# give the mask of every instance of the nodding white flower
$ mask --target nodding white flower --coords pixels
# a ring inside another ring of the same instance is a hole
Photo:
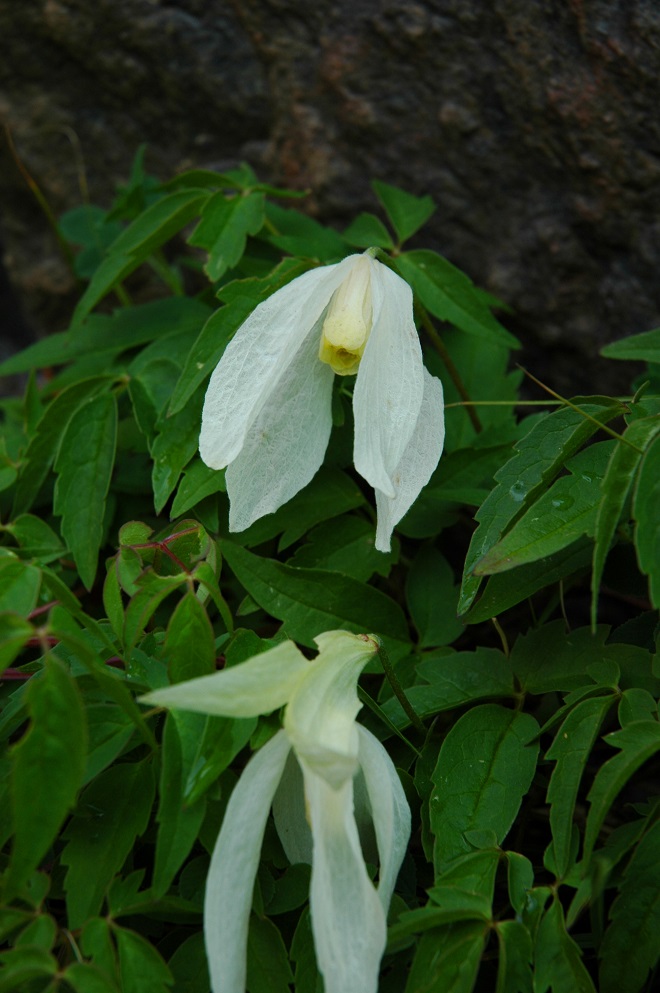
[[[386,914],[410,833],[410,813],[396,770],[381,743],[355,720],[360,707],[356,682],[363,667],[380,647],[375,637],[332,630],[315,638],[320,654],[309,662],[290,640],[227,670],[162,689],[141,698],[148,703],[218,715],[244,717],[268,713],[286,704],[282,729],[250,759],[231,795],[211,861],[207,880],[204,913],[205,936],[213,993],[244,993],[249,915],[264,831],[271,805],[280,839],[290,862],[311,862],[310,908],[317,962],[324,979],[325,993],[376,993],[380,961],[386,944]],[[374,886],[367,874],[358,827],[367,818],[373,822],[379,867],[378,886]]]
[[[202,460],[213,469],[225,468],[230,505],[229,529],[240,532],[262,516],[275,511],[309,483],[323,462],[332,427],[331,402],[334,375],[357,375],[353,397],[355,427],[354,468],[375,488],[378,517],[376,549],[389,551],[393,527],[409,509],[437,465],[445,439],[442,384],[425,370],[413,315],[412,293],[406,281],[367,253],[302,274],[258,305],[237,331],[211,377],[204,404],[199,445]]]

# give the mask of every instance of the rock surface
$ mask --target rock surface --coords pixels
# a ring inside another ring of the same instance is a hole
[[[80,202],[85,182],[92,202],[108,202],[115,184],[125,178],[138,143],[149,142],[149,169],[163,179],[190,165],[225,167],[246,158],[264,178],[314,191],[305,208],[340,227],[362,209],[376,209],[368,180],[377,178],[432,197],[440,204],[424,239],[514,308],[507,323],[528,345],[523,359],[546,373],[550,354],[552,381],[560,389],[601,391],[613,387],[619,368],[594,359],[598,344],[660,324],[660,120],[657,113],[660,60],[660,8],[654,0],[347,0],[310,4],[297,0],[95,0],[0,0],[0,25],[6,53],[0,68],[0,106],[24,162],[57,213]],[[24,307],[38,333],[64,325],[73,287],[44,218],[5,147],[2,152],[0,188],[7,265]]]

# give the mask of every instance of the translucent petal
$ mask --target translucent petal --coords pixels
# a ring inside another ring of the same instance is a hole
[[[373,324],[358,371],[353,400],[355,423],[354,463],[357,470],[372,486],[391,498],[395,496],[396,488],[392,478],[413,433],[422,402],[423,392],[423,366],[421,349],[413,318],[412,293],[407,283],[385,266],[372,260],[372,290]]]
[[[365,728],[358,725],[359,747],[359,761],[366,785],[376,836],[380,863],[378,895],[386,915],[399,871],[409,841],[411,826],[410,810],[396,770],[387,752],[375,736]]]
[[[286,641],[263,653],[235,666],[210,675],[183,682],[151,692],[140,698],[141,702],[178,709],[188,710],[215,715],[234,717],[249,717],[272,712],[285,704],[293,694],[298,684],[312,666],[292,642]]]
[[[361,706],[357,693],[357,679],[363,667],[378,649],[378,642],[369,636],[362,636],[343,631],[334,631],[322,634],[315,639],[320,649],[319,654],[297,686],[285,711],[284,726],[297,754],[320,776],[336,788],[353,776],[357,768],[357,736],[355,718]]]
[[[386,944],[386,921],[381,902],[366,872],[353,812],[353,782],[349,779],[336,791],[303,765],[307,798],[310,812],[314,847],[310,895],[312,925],[318,966],[323,976],[325,993],[376,993],[380,961]]]
[[[439,460],[443,448],[445,431],[442,383],[424,369],[424,392],[422,404],[413,434],[392,476],[396,494],[392,498],[376,487],[377,527],[375,546],[379,551],[386,552],[390,550],[391,536],[394,527],[406,513],[430,478]]]
[[[207,879],[204,909],[204,933],[213,993],[245,993],[247,940],[254,885],[265,827],[273,797],[288,755],[290,746],[283,731],[279,731],[248,763],[231,795],[212,857]]]
[[[307,337],[270,394],[247,432],[241,451],[227,469],[226,482],[230,501],[229,530],[242,531],[257,519],[276,510],[309,483],[323,462],[332,427],[331,400],[334,375],[330,367],[318,360],[318,344],[321,322],[317,321],[314,332]]]
[[[290,752],[279,786],[273,801],[273,812],[276,829],[286,856],[290,863],[312,863],[312,837],[306,809],[302,771],[294,753]]]
[[[237,331],[212,375],[204,402],[200,440],[200,454],[205,464],[217,469],[228,466],[241,450],[248,430],[328,304],[333,293],[359,256],[351,256],[338,264],[317,268],[298,277],[260,303]]]

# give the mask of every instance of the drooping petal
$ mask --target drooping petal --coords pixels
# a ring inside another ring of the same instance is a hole
[[[298,756],[330,784],[336,788],[354,775],[357,767],[357,736],[355,718],[361,706],[357,693],[357,680],[361,670],[378,649],[378,642],[371,636],[357,635],[344,631],[332,631],[319,635],[315,640],[320,649],[319,654],[296,687],[285,712],[284,726]]]
[[[213,674],[186,681],[151,692],[140,698],[141,702],[214,715],[234,717],[250,717],[272,712],[285,704],[293,694],[298,684],[312,665],[291,641],[286,641],[237,665]]]
[[[293,751],[289,756],[273,801],[273,812],[276,829],[281,843],[287,858],[291,864],[301,863],[312,864],[312,839],[311,830],[307,817],[302,771]]]
[[[352,256],[335,265],[320,267],[296,278],[259,304],[237,331],[212,375],[205,398],[200,439],[200,454],[204,462],[212,468],[219,469],[228,465],[242,449],[247,431],[307,336],[321,316],[335,290],[341,283],[357,256]]]
[[[375,546],[379,551],[386,552],[390,550],[391,536],[394,527],[406,513],[430,478],[438,462],[443,448],[445,432],[442,383],[424,369],[424,392],[422,404],[413,434],[392,476],[395,492],[393,497],[376,487],[377,527]]]
[[[359,761],[365,781],[375,830],[380,863],[378,893],[385,915],[387,912],[400,867],[404,857],[410,835],[411,825],[410,810],[396,770],[387,752],[375,736],[365,728],[358,724],[359,750]]]
[[[245,993],[247,937],[254,884],[266,822],[274,794],[290,749],[286,736],[281,730],[254,756],[245,768],[231,795],[212,857],[207,879],[204,909],[204,933],[213,993]]]
[[[230,502],[229,531],[242,531],[257,519],[276,510],[310,482],[322,464],[332,428],[331,398],[334,375],[331,368],[318,360],[318,340],[321,333],[321,324],[319,320],[281,376],[247,432],[242,449],[226,470],[226,483]]]
[[[355,425],[354,463],[358,472],[376,489],[391,497],[395,496],[396,488],[392,478],[411,437],[418,418],[423,396],[423,366],[421,348],[413,317],[412,291],[404,280],[381,263],[371,260],[373,324],[358,371],[353,402]]]
[[[353,812],[353,782],[349,779],[336,791],[302,763],[313,834],[313,858],[310,897],[312,925],[318,966],[323,976],[325,993],[376,993],[380,961],[386,944],[386,920],[381,902],[366,872]]]

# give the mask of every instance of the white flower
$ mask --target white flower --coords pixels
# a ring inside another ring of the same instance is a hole
[[[355,427],[354,462],[357,471],[375,488],[378,517],[376,548],[388,552],[394,526],[408,510],[436,467],[445,441],[442,384],[425,370],[413,316],[412,293],[406,281],[366,253],[304,273],[258,305],[234,336],[212,376],[205,399],[199,446],[202,460],[213,469],[227,468],[226,479],[230,503],[229,530],[242,531],[263,515],[274,512],[311,481],[323,461],[332,426],[331,401],[334,374],[357,374],[353,399]]]
[[[143,702],[225,716],[246,717],[270,712],[286,704],[284,727],[249,761],[232,793],[212,858],[207,881],[204,914],[205,939],[214,993],[245,993],[248,916],[268,812],[273,805],[276,827],[289,861],[312,863],[310,903],[317,962],[324,979],[325,993],[376,993],[380,961],[385,947],[387,910],[410,833],[410,813],[396,770],[381,743],[354,719],[360,708],[356,687],[360,671],[379,648],[376,638],[332,630],[315,638],[320,654],[311,662],[289,640],[230,669],[150,693]],[[357,823],[367,815],[373,823],[379,863],[379,880],[376,888],[366,872]]]

